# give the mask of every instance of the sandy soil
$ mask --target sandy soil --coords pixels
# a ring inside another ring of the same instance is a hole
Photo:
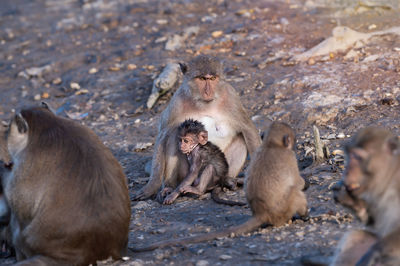
[[[400,66],[400,35],[386,34],[373,37],[355,47],[296,63],[291,58],[311,48],[332,35],[332,29],[340,24],[360,32],[371,32],[400,26],[400,15],[394,0],[370,6],[354,3],[365,1],[330,1],[302,1],[298,0],[276,1],[225,0],[199,1],[184,0],[172,1],[140,0],[86,0],[74,1],[40,0],[34,1],[6,0],[1,2],[0,17],[0,119],[7,121],[19,107],[40,103],[40,99],[49,102],[59,113],[77,120],[93,129],[113,152],[125,169],[131,193],[139,189],[149,180],[143,168],[151,158],[160,113],[166,107],[173,91],[164,95],[150,111],[145,106],[151,91],[153,81],[169,61],[186,61],[199,53],[216,55],[224,61],[227,80],[234,86],[260,131],[266,129],[272,120],[281,120],[290,124],[298,133],[297,153],[301,169],[309,165],[313,157],[312,125],[317,125],[330,152],[335,151],[323,165],[315,166],[309,177],[311,185],[307,192],[311,218],[309,222],[297,221],[279,228],[267,227],[250,234],[233,238],[226,238],[186,247],[171,248],[136,254],[124,262],[109,262],[105,264],[132,265],[297,265],[301,256],[324,256],[328,262],[340,237],[350,228],[361,226],[350,212],[333,202],[331,187],[340,179],[343,169],[343,157],[339,154],[343,144],[359,129],[368,125],[381,125],[399,134]],[[132,220],[129,246],[221,229],[247,221],[251,214],[248,207],[233,207],[217,205],[207,196],[201,199],[182,197],[173,206],[163,206],[152,200],[132,202]],[[244,191],[225,192],[230,199],[244,199]],[[1,265],[13,263],[14,258],[0,260]],[[342,6],[343,2],[353,3]]]

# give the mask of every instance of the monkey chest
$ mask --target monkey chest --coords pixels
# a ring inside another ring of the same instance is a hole
[[[199,120],[198,121],[202,122],[208,132],[208,140],[219,147],[223,152],[228,145],[229,145],[236,134],[236,132],[232,126],[228,122],[222,118],[209,116],[210,115],[202,115],[204,116],[199,116],[193,119]]]

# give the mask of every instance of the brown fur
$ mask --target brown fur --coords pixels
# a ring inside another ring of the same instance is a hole
[[[215,190],[217,187],[221,188],[229,185],[227,177],[228,171],[228,164],[222,151],[215,145],[208,141],[208,134],[203,124],[194,120],[190,119],[184,121],[178,128],[179,145],[182,153],[186,153],[188,165],[187,172],[182,174],[186,176],[176,189],[171,192],[163,201],[164,204],[172,204],[181,193],[190,193],[198,195],[202,195],[207,191],[213,190],[212,197],[216,202],[233,206],[238,205],[243,206],[245,203],[226,200],[220,198],[218,193],[221,189]],[[158,199],[164,198],[161,194]],[[173,190],[168,187],[167,190]],[[159,193],[163,194],[164,190]]]
[[[343,187],[335,196],[336,200],[348,207],[352,208],[363,222],[371,226],[377,234],[377,241],[364,255],[359,261],[357,265],[400,265],[400,154],[400,142],[397,136],[384,129],[373,127],[362,129],[346,146],[347,161],[345,174],[343,178]],[[338,248],[346,252],[342,247]]]
[[[21,265],[27,264],[54,265],[87,265],[111,256],[117,260],[124,254],[128,239],[130,215],[130,205],[126,179],[121,167],[110,151],[90,129],[68,119],[58,117],[45,108],[29,108],[21,111],[12,121],[7,139],[9,151],[14,163],[13,169],[2,181],[11,211],[10,227],[17,258]]]
[[[173,245],[182,245],[206,241],[221,237],[225,237],[234,234],[238,235],[249,232],[259,227],[264,224],[279,226],[285,223],[297,213],[303,217],[308,215],[306,198],[302,190],[304,186],[304,180],[300,177],[295,155],[293,151],[295,134],[292,129],[286,124],[276,122],[272,124],[267,137],[255,155],[250,164],[247,174],[247,184],[246,195],[253,214],[252,218],[243,224],[235,226],[221,232],[215,232],[203,235],[173,240],[162,241],[145,247],[131,248],[133,252],[146,251]]]
[[[223,80],[222,65],[219,60],[206,56],[200,56],[193,59],[184,69],[184,79],[182,85],[175,93],[166,109],[162,113],[159,125],[159,132],[156,140],[152,163],[152,169],[150,179],[146,186],[139,191],[133,196],[133,200],[146,199],[155,194],[163,184],[169,187],[176,187],[185,176],[182,176],[178,166],[184,164],[184,158],[177,148],[176,142],[177,130],[178,125],[187,119],[191,118],[203,122],[208,120],[209,124],[205,124],[206,129],[209,133],[209,139],[223,151],[229,165],[228,178],[235,178],[242,168],[248,152],[252,155],[259,146],[261,141],[256,128],[243,107],[235,89]],[[218,138],[216,132],[225,134]]]

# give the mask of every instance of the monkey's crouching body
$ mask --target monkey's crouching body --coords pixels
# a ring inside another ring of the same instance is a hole
[[[125,175],[117,160],[92,131],[70,120],[58,117],[44,108],[32,108],[23,110],[13,119],[8,136],[8,147],[14,163],[12,171],[3,177],[2,183],[11,212],[10,229],[12,242],[20,265],[89,265],[108,258],[120,259],[124,254],[127,246],[130,217],[130,204]]]
[[[352,208],[361,221],[367,225],[371,226],[376,235],[371,239],[369,232],[360,230],[357,234],[347,234],[338,249],[335,261],[341,261],[336,265],[342,265],[345,257],[350,263],[354,261],[359,265],[400,265],[400,141],[398,137],[387,130],[375,127],[368,127],[359,131],[346,146],[346,168],[340,190],[335,192],[335,200],[347,207]],[[361,244],[358,251],[349,253],[348,249],[355,245],[346,245],[342,243],[361,241],[362,236],[362,242],[370,241],[370,247],[364,248]],[[354,253],[358,256],[348,256]]]
[[[294,133],[286,124],[274,122],[270,129],[267,138],[255,154],[254,158],[250,163],[247,174],[246,191],[246,197],[254,216],[265,223],[277,226],[283,225],[296,214],[305,217],[308,215],[307,206],[307,201],[303,190],[305,183],[299,173],[296,156],[292,149],[294,145]]]

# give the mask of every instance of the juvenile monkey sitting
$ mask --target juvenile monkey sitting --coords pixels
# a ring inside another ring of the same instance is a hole
[[[159,197],[163,197],[166,193],[171,192],[163,201],[164,204],[172,204],[181,193],[191,193],[197,195],[202,195],[207,191],[213,190],[212,197],[216,202],[231,205],[244,205],[244,203],[220,199],[217,195],[216,188],[220,188],[225,186],[231,188],[236,186],[228,181],[231,181],[226,177],[228,173],[228,164],[224,154],[216,145],[208,141],[208,133],[205,129],[204,125],[200,122],[195,120],[190,119],[185,121],[178,127],[179,150],[187,156],[188,167],[182,166],[180,170],[184,172],[182,175],[186,177],[175,190],[168,188],[163,189]]]

